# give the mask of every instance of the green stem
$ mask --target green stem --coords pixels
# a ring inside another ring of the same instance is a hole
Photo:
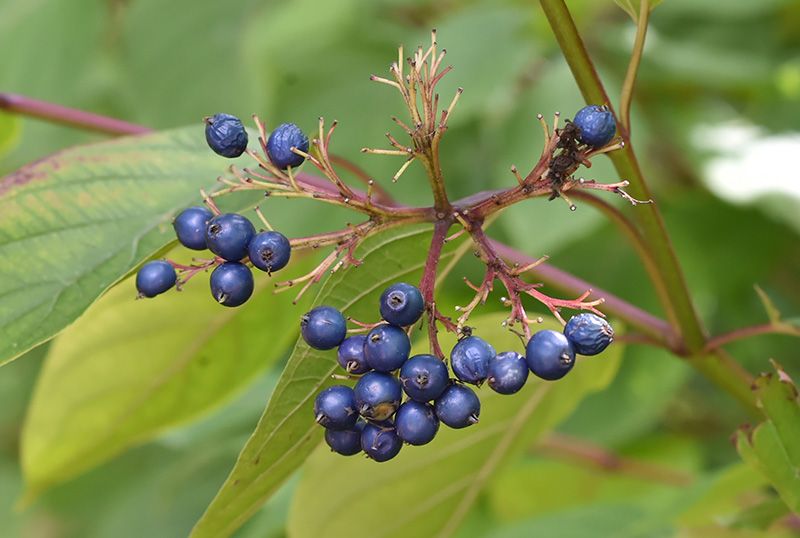
[[[650,10],[650,4],[649,0],[641,0],[640,11],[637,23],[637,30],[633,49],[623,85],[621,93],[620,105],[621,125],[621,129],[624,133],[625,138],[630,137],[630,111],[632,100],[633,92],[643,51],[648,26]]]
[[[700,318],[695,310],[680,266],[665,228],[662,216],[656,204],[639,206],[633,214],[655,262],[655,272],[650,275],[654,282],[661,282],[655,290],[664,289],[658,294],[670,322],[679,332],[687,350],[693,357],[690,361],[694,367],[718,386],[731,394],[751,410],[755,409],[754,397],[749,387],[750,376],[740,368],[732,368],[731,363],[718,355],[711,356],[701,355],[707,341]],[[588,103],[610,103],[608,96],[590,59],[572,18],[563,0],[540,0],[542,7],[582,94]],[[620,177],[630,180],[629,194],[640,199],[652,199],[651,195],[640,169],[630,138],[623,131],[624,148],[609,155]]]

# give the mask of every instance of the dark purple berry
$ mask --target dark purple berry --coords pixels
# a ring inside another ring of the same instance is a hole
[[[541,330],[533,335],[526,346],[526,358],[528,366],[532,373],[545,380],[557,380],[566,375],[573,367],[575,363],[575,352],[571,344],[562,333],[552,330]]]
[[[210,286],[212,295],[219,304],[230,307],[234,307],[239,306],[247,301],[252,295],[254,288],[254,280],[250,268],[238,262],[225,262],[217,267],[211,274],[210,279]]]
[[[613,115],[609,109],[605,106],[589,105],[578,111],[574,117],[573,122],[580,130],[579,140],[583,143],[596,148],[604,146],[613,138],[616,132],[616,123]]]
[[[350,374],[359,375],[366,373],[370,370],[365,358],[364,347],[366,340],[366,335],[355,335],[346,338],[340,345],[337,352],[337,359],[340,366]]]
[[[366,424],[363,420],[358,420],[354,428],[345,430],[336,430],[326,429],[324,437],[326,442],[333,452],[346,456],[354,455],[362,451],[361,444],[361,435]]]
[[[407,395],[414,400],[424,402],[434,400],[440,396],[450,383],[448,369],[444,362],[433,355],[422,354],[413,356],[407,360],[400,370],[400,380]]]
[[[213,218],[213,213],[207,208],[200,206],[195,206],[184,210],[177,216],[173,222],[173,226],[177,237],[180,243],[188,248],[195,250],[203,250],[207,249],[206,238],[206,231],[208,222]]]
[[[303,163],[305,158],[291,151],[292,146],[304,152],[308,152],[309,144],[308,139],[299,127],[292,123],[284,123],[275,128],[269,136],[266,146],[268,155],[272,163],[277,167],[283,170],[289,167],[296,167]]]
[[[403,403],[397,411],[395,418],[395,424],[398,436],[405,442],[414,445],[424,445],[431,441],[435,436],[439,428],[439,420],[436,416],[433,407],[429,404],[411,400]]]
[[[357,410],[365,419],[376,421],[385,420],[392,416],[400,405],[402,394],[401,384],[396,378],[386,373],[373,371],[363,375],[356,384],[354,391]]]
[[[383,293],[380,299],[380,310],[382,318],[391,324],[399,326],[410,326],[417,322],[420,318],[424,309],[424,301],[420,290],[415,286],[405,283],[396,283],[386,289]]]
[[[454,373],[462,381],[475,384],[479,384],[483,382],[488,375],[488,370],[489,362],[496,354],[494,348],[484,340],[476,336],[470,336],[460,340],[455,346],[451,352],[450,357],[450,363]]]
[[[496,392],[503,394],[513,394],[519,391],[525,384],[527,380],[529,372],[527,363],[524,357],[517,353],[512,351],[498,353],[489,363],[489,374],[487,378],[488,385]]]
[[[404,330],[397,326],[388,324],[382,324],[373,328],[367,335],[364,350],[367,364],[376,371],[389,372],[400,368],[408,358],[411,346],[410,341]]]
[[[291,247],[288,239],[281,233],[274,231],[268,231],[259,233],[252,238],[248,246],[248,254],[250,259],[254,266],[261,270],[269,273],[280,270],[287,265],[290,259],[291,251]]]
[[[246,150],[248,142],[248,136],[247,132],[239,118],[228,114],[220,113],[205,119],[206,126],[205,133],[207,143],[214,152],[222,156],[230,158],[238,157]]]
[[[335,430],[345,430],[354,428],[358,417],[353,389],[343,385],[336,385],[325,389],[318,394],[315,400],[314,407],[314,414],[316,422],[328,429]]]
[[[145,263],[138,272],[136,278],[136,286],[140,297],[146,297],[151,298],[167,291],[175,285],[177,278],[176,272],[171,264],[163,260],[157,260]]]
[[[333,349],[342,343],[346,335],[346,322],[344,317],[340,311],[332,307],[323,305],[314,308],[301,317],[301,333],[304,340],[308,345],[316,349],[323,350]]]
[[[573,316],[567,323],[564,329],[564,334],[571,344],[577,354],[588,356],[596,355],[602,352],[613,342],[614,332],[609,323],[604,319],[592,313],[586,312]]]
[[[400,451],[402,447],[402,441],[397,434],[395,427],[391,421],[386,421],[379,424],[369,423],[365,425],[361,437],[361,447],[368,457],[377,462],[383,462],[394,458]]]
[[[478,422],[480,411],[480,400],[473,390],[461,384],[454,383],[447,388],[439,398],[435,401],[434,406],[435,412],[440,421],[450,427],[458,429],[467,427]]]
[[[216,216],[209,220],[206,230],[206,242],[209,249],[215,254],[227,261],[240,261],[248,255],[248,245],[256,233],[253,224],[246,218],[238,214],[229,213]]]

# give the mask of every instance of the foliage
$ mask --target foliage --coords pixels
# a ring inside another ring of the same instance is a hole
[[[236,536],[368,536],[453,531],[459,536],[610,536],[790,536],[798,508],[796,378],[796,317],[800,309],[798,236],[788,221],[796,216],[797,198],[780,192],[781,213],[770,199],[731,204],[706,186],[706,170],[716,156],[697,143],[698,125],[746,122],[777,136],[796,129],[798,5],[790,0],[697,2],[686,0],[655,1],[631,111],[632,145],[662,214],[700,319],[712,336],[747,326],[769,325],[783,333],[726,343],[725,352],[753,374],[769,369],[770,356],[786,365],[743,391],[761,407],[753,417],[689,365],[712,363],[706,355],[677,360],[669,351],[630,343],[579,365],[563,384],[532,384],[514,398],[491,397],[484,387],[485,413],[476,429],[442,436],[427,448],[403,451],[395,465],[330,457],[310,421],[309,398],[333,370],[333,357],[296,344],[297,319],[309,302],[329,302],[367,319],[385,282],[419,278],[431,228],[397,228],[360,245],[366,264],[335,273],[305,303],[292,308],[288,294],[269,294],[273,281],[262,276],[255,299],[241,310],[224,311],[211,302],[204,280],[155,301],[135,301],[129,271],[170,248],[170,219],[179,208],[198,203],[198,189],[211,187],[228,163],[208,152],[202,136],[201,116],[218,111],[296,123],[313,132],[318,115],[341,120],[332,150],[360,164],[398,199],[410,204],[430,204],[422,168],[413,167],[393,185],[397,162],[359,153],[360,147],[377,145],[397,109],[396,96],[371,85],[366,74],[382,74],[397,43],[422,44],[435,26],[455,68],[440,88],[443,97],[465,88],[440,153],[451,198],[513,185],[509,165],[528,170],[544,143],[534,115],[575,111],[584,103],[541,9],[527,2],[456,1],[198,2],[11,1],[0,4],[0,46],[11,53],[0,70],[0,88],[158,128],[154,135],[105,141],[99,136],[0,112],[0,235],[0,411],[0,534],[66,536],[221,536],[245,522]],[[604,210],[577,199],[578,211],[539,199],[514,206],[497,219],[489,233],[535,258],[548,253],[550,262],[654,314],[666,316],[642,262]],[[568,5],[615,106],[625,77],[640,1],[573,1]],[[270,200],[262,205],[273,223],[294,237],[343,225],[351,216],[301,201]],[[452,242],[441,263],[451,274],[437,287],[437,305],[448,315],[471,300],[459,276],[480,282],[480,268],[463,243]],[[489,335],[502,317],[497,292],[473,323]],[[598,158],[586,175],[606,182],[618,179],[610,161]],[[764,162],[763,173],[791,175],[795,165],[788,159],[777,169]],[[242,195],[227,202],[235,209],[252,207],[255,198]],[[297,260],[287,271],[302,275],[314,257]],[[614,319],[624,339],[639,331]],[[627,215],[637,210],[609,201]]]

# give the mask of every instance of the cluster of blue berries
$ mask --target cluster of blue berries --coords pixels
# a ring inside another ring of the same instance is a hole
[[[514,394],[523,388],[530,372],[546,380],[560,379],[573,368],[576,354],[595,355],[603,351],[613,340],[613,330],[603,318],[590,313],[582,313],[571,318],[562,333],[550,330],[539,331],[528,342],[525,357],[513,351],[497,352],[488,342],[475,335],[464,336],[452,349],[449,360],[454,379],[445,362],[432,355],[422,354],[409,357],[411,348],[407,328],[419,320],[424,310],[424,301],[419,289],[406,283],[397,283],[386,289],[380,299],[380,311],[384,322],[375,326],[365,335],[347,336],[346,320],[340,311],[330,306],[317,306],[301,318],[301,334],[306,343],[315,349],[330,350],[337,347],[338,364],[352,376],[359,376],[355,386],[337,385],[325,389],[317,395],[314,406],[315,420],[325,428],[325,441],[333,451],[343,455],[353,455],[362,452],[375,461],[387,461],[398,454],[403,444],[424,445],[433,440],[441,423],[453,428],[465,428],[478,422],[481,405],[477,394],[468,384],[479,386],[485,382],[499,394]]]
[[[211,274],[210,281],[211,293],[215,300],[224,306],[235,307],[245,303],[253,293],[254,281],[250,265],[267,273],[278,271],[288,264],[291,254],[290,241],[282,234],[273,230],[257,232],[251,221],[242,215],[231,213],[215,215],[207,208],[200,206],[185,209],[172,221],[179,243],[192,250],[209,250],[221,260]],[[206,119],[206,139],[213,152],[232,159],[239,156],[247,149],[248,134],[239,118],[226,114],[217,114]],[[308,139],[296,125],[288,123],[278,126],[270,135],[266,143],[267,153],[272,163],[280,169],[299,166],[305,158],[293,152],[292,147],[308,152]],[[154,297],[171,289],[177,282],[177,274],[174,266],[163,259],[145,263],[137,274],[136,285],[140,297]]]

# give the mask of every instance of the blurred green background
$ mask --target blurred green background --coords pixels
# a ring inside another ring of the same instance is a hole
[[[534,114],[570,113],[582,106],[580,95],[536,1],[469,1],[331,0],[214,2],[137,0],[0,0],[0,89],[104,114],[159,129],[196,124],[206,115],[220,110],[245,117],[257,112],[272,125],[289,120],[313,130],[318,116],[340,120],[334,149],[365,167],[375,178],[389,178],[400,164],[390,158],[360,154],[363,145],[382,146],[390,115],[402,112],[397,94],[368,80],[369,73],[384,74],[398,44],[423,44],[434,26],[455,70],[442,83],[443,98],[462,85],[465,90],[443,146],[442,160],[452,198],[511,184],[510,163],[527,170],[537,159],[542,138]],[[767,319],[752,285],[759,284],[787,317],[800,315],[800,192],[795,157],[800,146],[800,3],[792,0],[665,0],[653,13],[633,109],[633,136],[643,168],[663,212],[697,306],[712,335]],[[728,437],[747,417],[734,402],[663,351],[631,344],[626,348],[620,373],[608,389],[587,398],[560,431],[692,479],[691,496],[683,485],[620,475],[531,450],[493,479],[461,532],[464,536],[712,536],[789,535],[787,525],[770,526],[776,512],[762,480],[741,465]],[[46,344],[0,370],[0,535],[14,537],[185,536],[221,484],[258,417],[280,371],[278,364],[220,410],[172,431],[48,492],[22,512],[13,508],[22,491],[17,444],[28,400],[48,349]],[[552,262],[658,315],[658,306],[641,265],[616,229],[587,205],[570,214],[562,203],[537,200],[510,209],[491,232],[533,256],[550,255]],[[636,27],[611,0],[567,2],[611,96],[618,94]],[[0,113],[0,174],[55,151],[103,137]],[[796,339],[767,335],[728,348],[753,374],[766,369],[772,357],[800,377]],[[236,536],[283,536],[297,478],[290,480]],[[425,203],[421,171],[413,167],[390,191],[407,203]],[[286,214],[279,225],[290,230],[326,230],[328,214],[307,212],[300,223]],[[441,293],[456,305],[466,293],[455,274]],[[614,180],[613,167],[597,160],[591,178]],[[473,274],[477,268],[466,263],[462,272]],[[400,507],[379,507],[391,514]]]

